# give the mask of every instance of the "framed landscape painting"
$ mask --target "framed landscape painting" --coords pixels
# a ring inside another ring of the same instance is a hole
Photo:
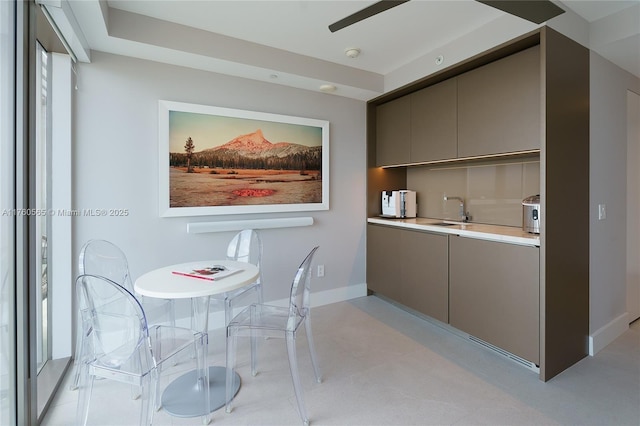
[[[167,101],[159,101],[159,205],[160,215],[166,217],[322,210],[329,209],[329,121]]]

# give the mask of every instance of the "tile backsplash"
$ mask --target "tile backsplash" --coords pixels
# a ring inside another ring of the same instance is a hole
[[[504,164],[494,164],[433,168],[427,166],[407,168],[407,189],[417,191],[418,217],[459,220],[459,202],[455,200],[444,201],[444,196],[464,198],[465,208],[469,213],[472,222],[520,227],[522,223],[522,199],[540,193],[540,162],[531,160]]]

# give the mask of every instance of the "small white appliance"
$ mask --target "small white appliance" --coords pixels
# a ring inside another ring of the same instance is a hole
[[[397,218],[416,218],[416,192],[409,190],[395,190],[393,191],[382,191],[382,217]]]
[[[522,201],[523,211],[523,230],[528,233],[539,234],[540,232],[540,195],[538,194],[526,198]]]

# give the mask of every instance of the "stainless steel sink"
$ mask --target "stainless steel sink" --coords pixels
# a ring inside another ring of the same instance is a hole
[[[441,226],[463,226],[468,225],[470,224],[466,222],[448,221],[444,221],[440,222],[433,223],[430,225]]]

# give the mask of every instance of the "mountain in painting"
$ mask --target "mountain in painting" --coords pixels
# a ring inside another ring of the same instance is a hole
[[[239,136],[222,145],[194,152],[189,160],[185,153],[170,153],[169,160],[171,167],[184,167],[188,165],[195,167],[220,168],[260,169],[291,170],[322,170],[322,146],[309,147],[300,144],[285,142],[272,143],[265,138],[261,129],[258,129],[254,132]]]
[[[284,142],[273,143],[267,140],[259,128],[255,132],[239,136],[220,146],[202,151],[203,152],[214,152],[218,154],[229,154],[249,158],[259,158],[276,157],[281,158],[295,154],[318,150],[321,147],[309,147],[299,144]]]

